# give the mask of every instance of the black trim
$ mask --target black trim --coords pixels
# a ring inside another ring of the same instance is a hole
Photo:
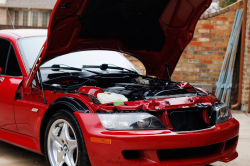
[[[87,113],[91,113],[91,112],[87,106],[81,101],[78,99],[71,97],[64,97],[60,98],[54,101],[49,107],[49,109],[55,106],[62,105],[64,105],[70,108],[71,109],[73,110],[71,111],[80,112]]]
[[[6,61],[4,74],[8,73],[7,72],[8,64],[11,50],[12,45],[11,47],[11,42],[10,44],[9,49]]]
[[[23,77],[24,76],[21,66],[20,68],[20,63],[17,57],[16,51],[14,46],[13,45],[11,41],[5,38],[0,37],[0,41],[1,39],[4,40],[5,40],[9,42],[10,43],[10,47],[12,47],[16,58],[21,72],[23,74],[20,76],[16,76],[6,75],[6,73],[4,70],[5,73],[3,74],[1,74],[1,76],[5,76],[18,77]],[[7,59],[9,58],[9,55],[11,50],[10,48]],[[6,71],[7,71],[7,65],[6,67]]]

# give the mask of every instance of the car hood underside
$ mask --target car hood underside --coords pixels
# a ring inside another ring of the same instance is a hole
[[[44,45],[44,48],[40,58],[36,63],[33,71],[30,76],[35,73],[39,66],[49,60],[64,54],[77,51],[88,50],[113,50],[129,54],[140,60],[144,65],[148,75],[152,75],[162,79],[168,79],[165,66],[167,62],[170,74],[172,74],[177,63],[183,51],[192,39],[197,22],[202,14],[210,5],[212,0],[122,0],[58,0],[52,13],[48,29],[48,38]]]

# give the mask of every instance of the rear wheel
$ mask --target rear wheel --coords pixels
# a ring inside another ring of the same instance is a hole
[[[45,136],[45,154],[48,165],[53,166],[90,166],[89,157],[88,159],[87,151],[82,133],[79,125],[73,113],[67,110],[60,110],[53,115],[50,120],[47,126]]]

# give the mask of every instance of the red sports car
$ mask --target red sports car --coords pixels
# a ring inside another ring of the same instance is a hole
[[[197,21],[203,12],[210,6],[211,0],[84,0],[58,0],[52,13],[48,30],[6,30],[0,31],[0,65],[1,69],[0,82],[0,139],[13,144],[46,156],[47,164],[51,166],[119,166],[144,165],[148,166],[157,165],[161,166],[184,165],[204,165],[218,161],[229,162],[238,156],[236,149],[239,131],[239,122],[232,117],[229,108],[212,94],[202,89],[196,88],[185,82],[177,82],[171,81],[171,75],[184,49],[192,39]],[[118,52],[127,53],[139,59],[144,64],[148,76],[143,76],[131,63]]]

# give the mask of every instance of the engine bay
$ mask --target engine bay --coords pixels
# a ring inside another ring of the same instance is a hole
[[[78,93],[88,97],[90,102],[95,106],[95,112],[99,114],[105,114],[116,115],[116,113],[147,113],[158,118],[168,129],[175,131],[191,131],[207,129],[213,127],[216,118],[212,118],[213,113],[212,108],[217,107],[213,104],[217,100],[210,95],[192,86],[186,82],[176,82],[169,80],[164,80],[140,75],[127,73],[129,74],[107,74],[95,75],[87,77],[75,74],[76,75],[49,75],[49,80],[43,82],[44,89],[56,92],[71,93],[73,94]],[[177,99],[182,97],[182,99]]]
[[[197,92],[191,85],[183,87],[181,87],[180,83],[166,80],[162,80],[145,76],[136,75],[132,74],[123,75],[117,74],[118,75],[110,74],[101,75],[88,77],[74,76],[64,76],[53,78],[43,83],[44,87],[49,90],[56,91],[76,91],[83,87],[91,86],[92,87],[97,87],[100,89],[99,93],[112,94],[116,94],[120,95],[119,97],[123,96],[127,98],[127,101],[147,100],[153,97],[154,98],[169,97],[179,95],[193,95],[197,93]],[[94,94],[94,97],[97,97],[97,94]]]

